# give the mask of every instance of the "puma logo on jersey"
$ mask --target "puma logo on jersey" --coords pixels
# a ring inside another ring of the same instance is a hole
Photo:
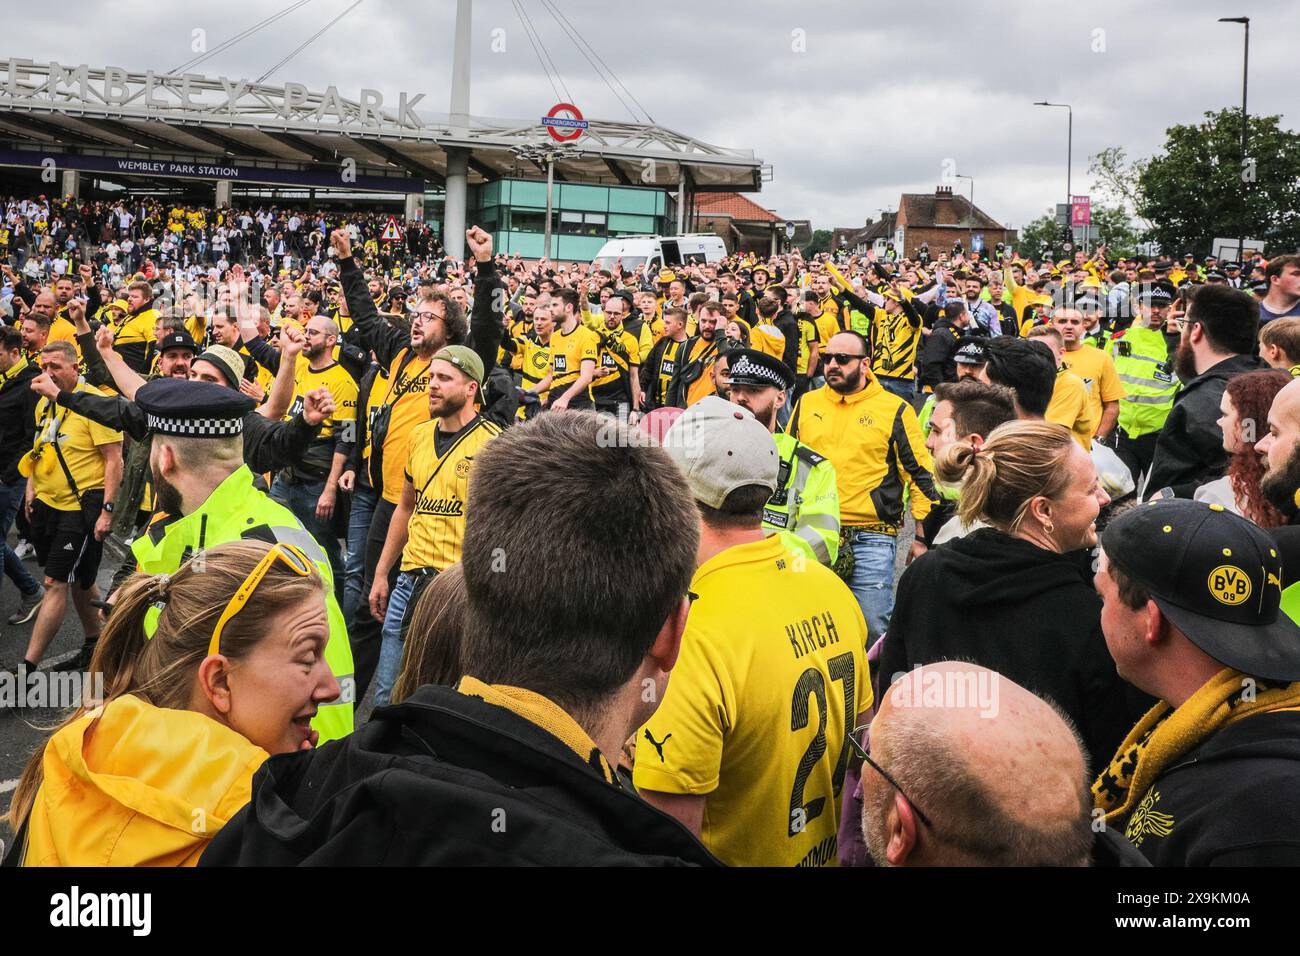
[[[673,733],[668,733],[662,741],[656,741],[647,727],[644,731],[645,738],[653,745],[657,752],[662,763],[665,762],[663,747],[671,737]]]

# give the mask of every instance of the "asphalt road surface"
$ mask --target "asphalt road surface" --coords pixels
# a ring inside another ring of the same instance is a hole
[[[0,707],[0,813],[6,812],[11,794],[31,753],[43,745],[49,734],[61,721],[66,712],[55,709],[30,709],[19,713],[9,708]],[[11,626],[4,622],[18,608],[19,596],[17,589],[7,578],[0,578],[0,669],[12,669],[22,660],[35,619],[24,625]],[[48,666],[74,655],[82,645],[82,629],[74,611],[70,607],[63,625],[47,650],[41,665]],[[101,591],[107,586],[122,552],[110,544],[106,549],[99,576]],[[901,574],[912,536],[912,523],[909,517],[904,532],[900,534],[896,565],[896,577]],[[368,719],[373,703],[373,681],[358,715],[358,726]],[[11,837],[9,828],[0,821],[0,840],[7,847]],[[33,558],[25,562],[30,574],[39,578],[40,570]],[[10,544],[17,541],[11,534]]]

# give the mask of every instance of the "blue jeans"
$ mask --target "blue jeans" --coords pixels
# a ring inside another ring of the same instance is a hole
[[[873,532],[859,531],[854,533],[850,543],[855,558],[850,587],[861,607],[869,629],[868,647],[887,630],[893,606],[895,560],[897,540],[894,536]]]
[[[878,381],[886,390],[910,403],[915,392],[914,382],[910,379],[879,376]]]
[[[34,594],[38,588],[38,582],[33,578],[7,541],[8,532],[18,510],[23,505],[26,483],[25,479],[21,479],[13,484],[0,483],[0,544],[3,548],[3,558],[4,572],[15,584],[23,595]]]
[[[344,571],[341,546],[333,528],[333,521],[317,518],[315,513],[318,502],[325,486],[325,479],[306,482],[299,481],[289,482],[281,475],[276,475],[271,488],[270,497],[290,510],[326,553],[332,572],[336,599],[341,599],[344,577]]]
[[[356,487],[353,492],[347,532],[343,600],[342,605],[346,621],[350,620],[359,605],[368,601],[368,595],[363,594],[364,571],[367,535],[377,499],[375,491],[368,487]]]
[[[396,586],[390,594],[381,634],[381,647],[377,670],[374,703],[375,708],[389,704],[392,689],[400,669],[403,650],[402,623],[417,577],[412,572],[402,572],[398,578]]]

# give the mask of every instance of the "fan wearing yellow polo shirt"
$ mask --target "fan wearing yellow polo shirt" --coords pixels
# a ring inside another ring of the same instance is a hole
[[[19,462],[19,470],[30,478],[25,492],[37,557],[44,569],[46,594],[34,625],[25,658],[28,669],[34,669],[63,622],[70,596],[85,633],[85,647],[92,648],[99,632],[99,617],[91,602],[99,599],[96,580],[104,538],[110,530],[112,505],[122,474],[122,435],[56,403],[59,392],[85,392],[103,394],[79,379],[76,353],[67,342],[46,343],[39,357],[43,374],[32,380],[32,390],[43,396],[35,408],[36,433],[32,451]]]
[[[1057,374],[1051,399],[1044,415],[1045,420],[1062,425],[1070,429],[1075,440],[1086,450],[1091,450],[1092,439],[1098,423],[1087,387],[1081,378],[1062,366],[1063,347],[1060,333],[1052,326],[1038,326],[1029,330],[1028,338],[1041,341],[1052,350],[1057,370]]]
[[[129,284],[125,299],[112,303],[109,308],[115,309],[125,305],[125,310],[118,314],[110,316],[110,324],[114,332],[113,346],[130,368],[140,374],[147,374],[150,357],[150,344],[155,340],[155,325],[160,313],[152,307],[153,291],[148,282],[139,281]]]
[[[474,457],[502,429],[476,413],[475,402],[480,392],[484,366],[476,353],[463,345],[449,345],[438,351],[431,360],[428,399],[430,420],[416,427],[411,434],[401,496],[388,528],[370,594],[371,613],[384,624],[376,682],[375,706],[387,704],[401,661],[405,619],[422,591],[435,574],[460,561],[465,528],[469,483]],[[388,587],[389,572],[400,556],[402,570],[390,595]]]
[[[820,866],[837,864],[841,794],[850,755],[845,737],[872,702],[865,652],[867,628],[857,601],[841,580],[825,566],[793,556],[778,536],[764,536],[762,510],[777,484],[779,457],[771,433],[746,410],[713,395],[688,408],[668,431],[664,447],[683,470],[702,517],[698,567],[690,587],[697,596],[688,619],[678,659],[659,707],[638,734],[633,781],[644,798],[691,829],[712,853],[731,866]]]
[[[1078,309],[1063,308],[1053,311],[1051,323],[1061,334],[1064,346],[1061,361],[1065,368],[1080,377],[1088,388],[1090,403],[1098,423],[1094,434],[1100,441],[1108,438],[1117,423],[1119,412],[1119,401],[1125,393],[1111,354],[1083,341],[1089,322]]]
[[[581,323],[581,304],[577,292],[566,287],[555,291],[552,298],[552,308],[556,328],[550,339],[551,369],[543,384],[548,393],[548,409],[558,411],[566,408],[589,409],[594,407],[590,386],[594,377],[600,348],[599,336]]]

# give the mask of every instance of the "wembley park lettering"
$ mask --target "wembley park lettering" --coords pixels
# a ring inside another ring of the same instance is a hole
[[[77,105],[115,115],[178,113],[247,118],[257,116],[367,128],[398,127],[417,130],[427,125],[413,109],[426,95],[399,92],[396,108],[384,109],[385,97],[379,90],[361,88],[356,99],[345,99],[334,84],[314,93],[303,84],[290,82],[278,87],[255,83],[246,78],[209,77],[196,74],[138,73],[111,66],[93,70],[88,64],[37,63],[29,59],[11,57],[0,62],[5,74],[0,86],[0,100],[15,106]]]

